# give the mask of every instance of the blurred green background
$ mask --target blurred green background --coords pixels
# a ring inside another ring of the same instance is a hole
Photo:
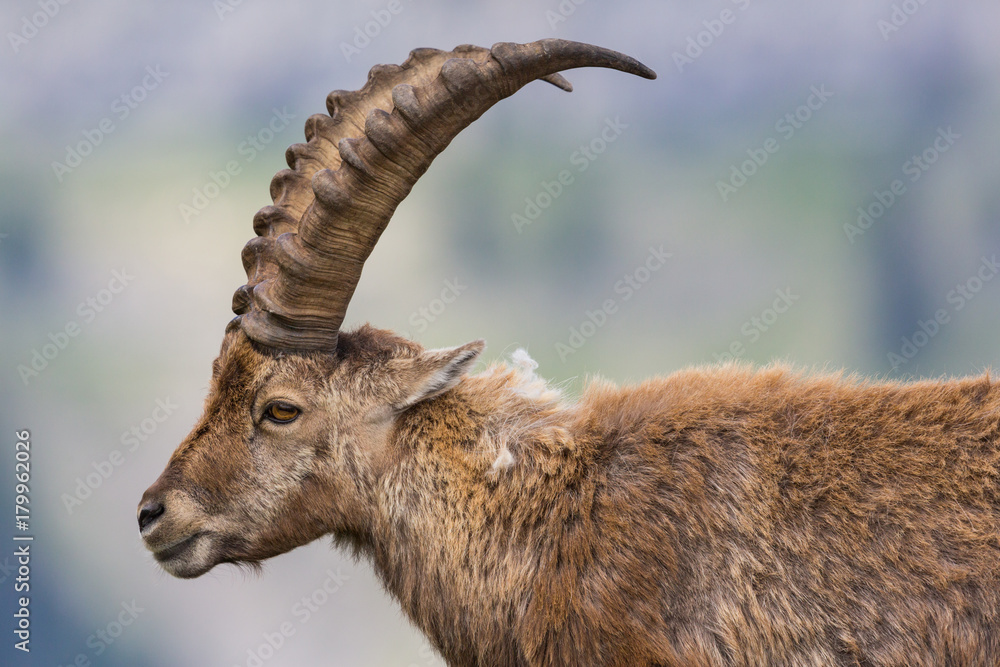
[[[660,73],[654,83],[603,70],[570,72],[572,95],[538,82],[487,113],[440,157],[403,205],[367,265],[346,324],[372,323],[408,334],[431,348],[485,337],[490,361],[524,346],[540,364],[539,373],[575,393],[595,373],[623,383],[735,355],[761,365],[772,360],[898,379],[979,373],[1000,359],[1000,280],[992,281],[1000,238],[1000,6],[984,2],[874,2],[808,3],[627,1],[469,2],[446,1],[268,2],[261,0],[148,3],[25,1],[4,3],[0,98],[0,343],[0,441],[0,662],[4,665],[440,665],[369,570],[321,541],[272,560],[258,579],[224,566],[195,581],[177,581],[161,573],[137,538],[135,504],[198,416],[235,288],[245,281],[239,257],[287,145],[303,140],[302,125],[334,88],[358,89],[372,64],[402,62],[411,48],[563,37],[609,46],[638,57]],[[14,444],[19,429],[31,431],[31,656],[14,651]],[[338,588],[305,615],[302,604],[330,579],[335,574]],[[271,650],[266,639],[287,621],[296,631]],[[573,178],[553,197],[561,171]]]

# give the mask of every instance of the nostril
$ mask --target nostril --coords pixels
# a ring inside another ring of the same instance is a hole
[[[160,516],[164,513],[165,509],[162,503],[157,501],[147,501],[141,508],[138,516],[138,520],[140,531],[144,530],[146,526],[154,522]]]

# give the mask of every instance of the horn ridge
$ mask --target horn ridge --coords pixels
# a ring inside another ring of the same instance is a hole
[[[656,78],[652,70],[629,56],[591,45],[550,38],[527,44],[499,43],[488,49],[463,44],[449,52],[416,48],[401,65],[377,65],[370,70],[365,85],[357,91],[335,91],[326,97],[329,116],[312,116],[306,123],[307,143],[291,146],[285,154],[291,169],[278,173],[272,181],[273,206],[262,209],[255,218],[255,231],[270,242],[251,241],[244,256],[249,282],[234,297],[234,308],[247,335],[264,346],[290,350],[332,350],[364,264],[396,208],[439,153],[465,128],[495,104],[537,78],[569,91],[573,87],[557,72],[578,67],[605,67],[647,78]]]

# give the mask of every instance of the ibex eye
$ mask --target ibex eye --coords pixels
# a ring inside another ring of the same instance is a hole
[[[277,423],[288,423],[294,420],[299,415],[300,410],[296,407],[286,403],[273,403],[267,406],[264,412],[264,416],[271,421]]]

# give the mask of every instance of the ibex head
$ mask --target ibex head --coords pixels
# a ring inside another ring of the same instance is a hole
[[[376,66],[361,91],[334,91],[327,99],[329,115],[313,115],[304,126],[308,143],[293,145],[285,154],[291,169],[279,172],[270,184],[273,203],[254,217],[254,237],[241,254],[249,282],[233,295],[235,318],[227,328],[202,418],[174,453],[160,478],[145,492],[138,508],[138,522],[145,543],[165,570],[179,577],[196,577],[222,562],[253,564],[331,533],[348,541],[363,541],[375,485],[401,454],[389,445],[402,415],[456,387],[482,350],[482,340],[446,350],[429,350],[393,334],[365,326],[351,333],[339,330],[365,262],[397,206],[434,159],[458,133],[494,104],[537,78],[571,91],[558,71],[585,66],[607,67],[653,79],[656,74],[632,58],[598,47],[561,40],[544,40],[526,45],[499,44],[490,49],[462,45],[451,52],[418,49],[400,66]]]

